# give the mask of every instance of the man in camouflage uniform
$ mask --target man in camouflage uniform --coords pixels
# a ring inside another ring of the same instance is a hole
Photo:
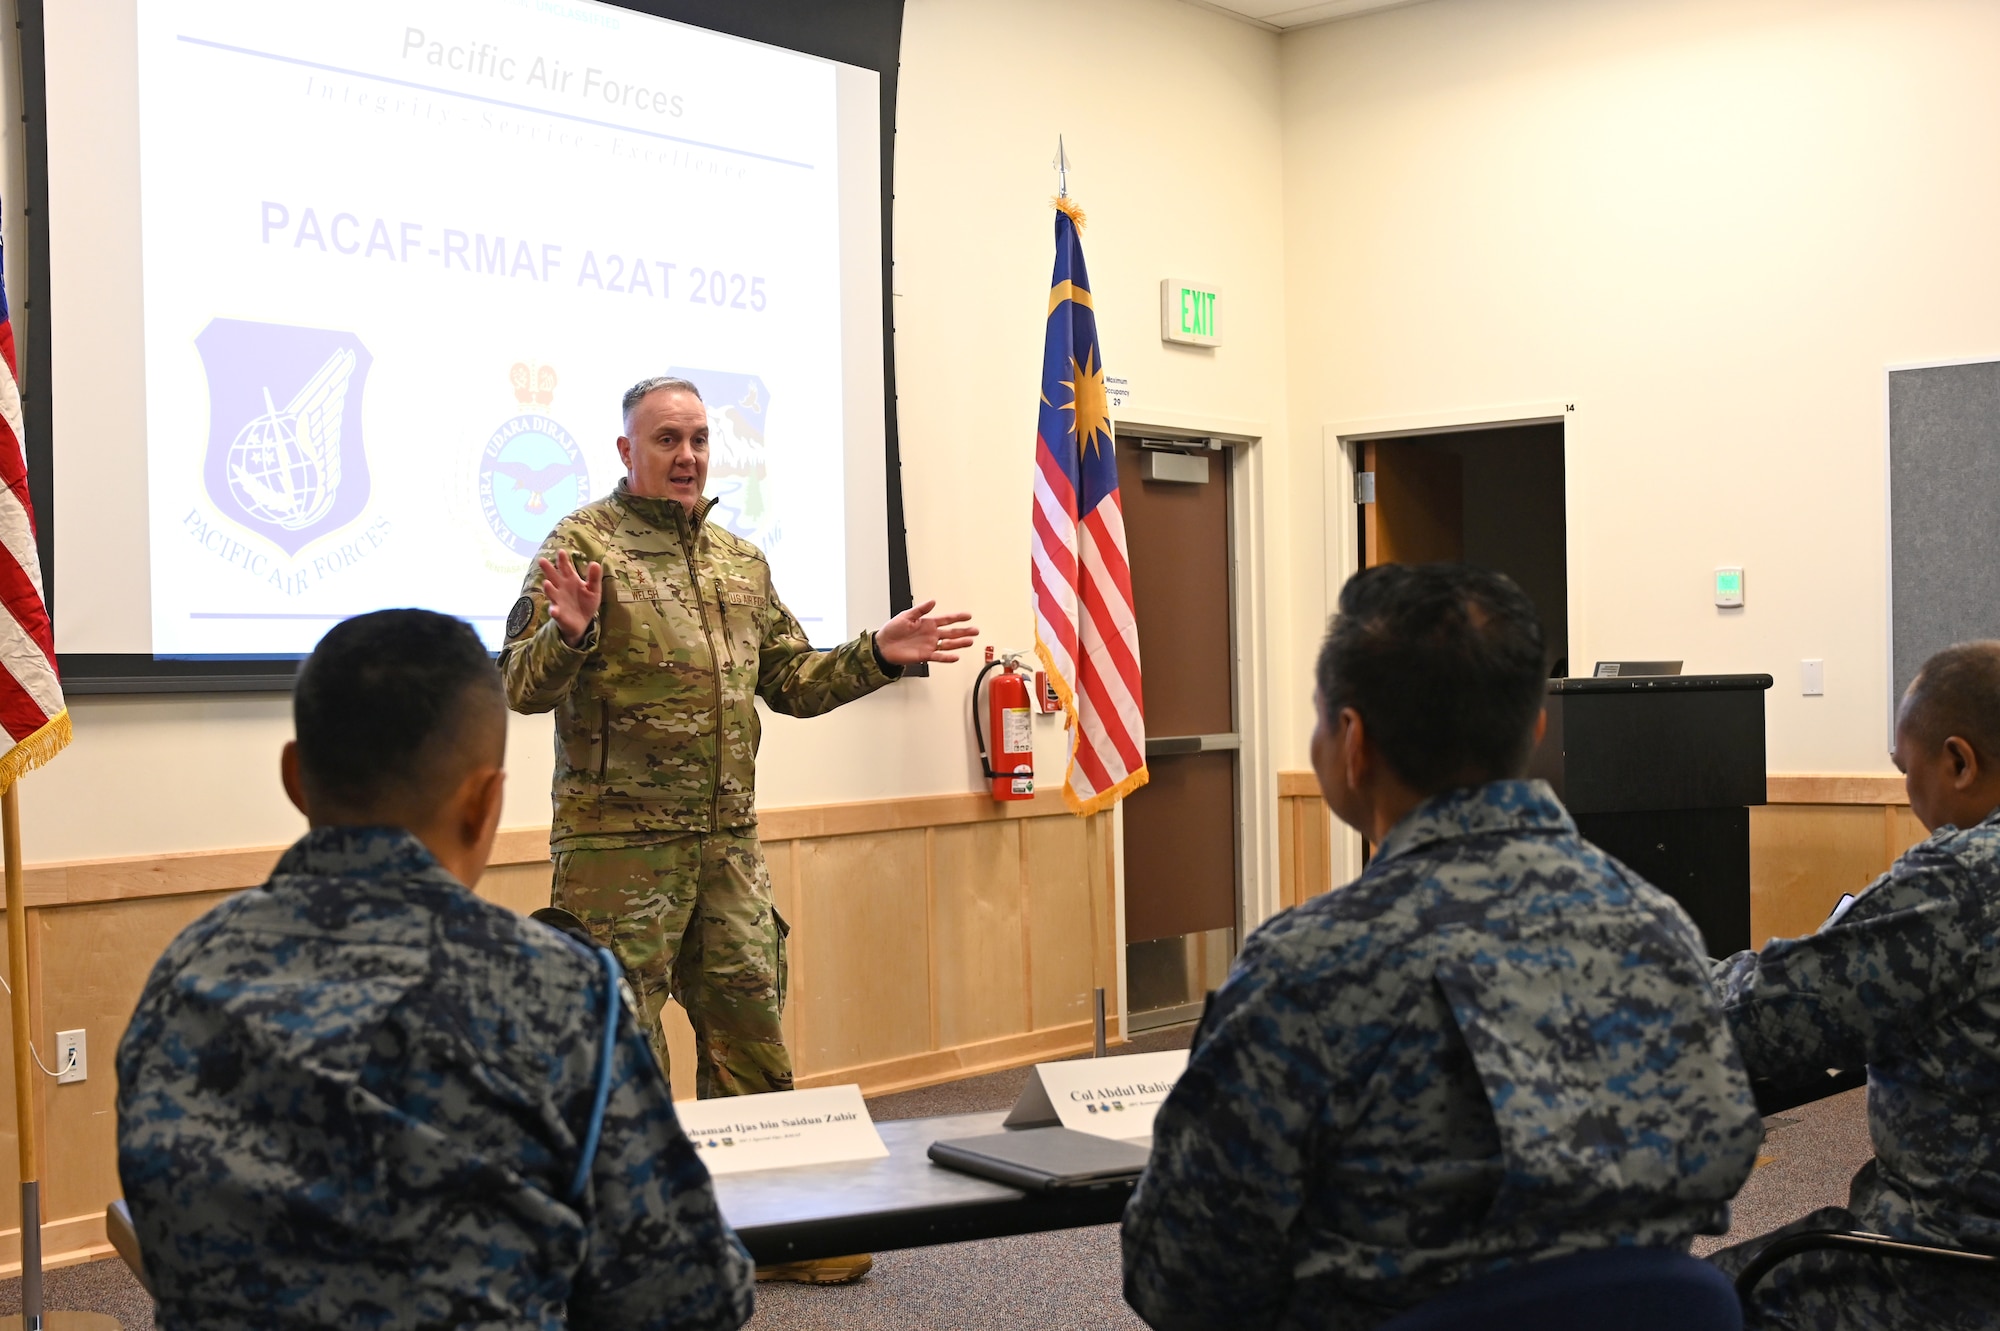
[[[668,1056],[658,1018],[670,994],[679,999],[696,1033],[696,1094],[707,1097],[791,1089],[792,1070],[779,1025],[785,993],[784,922],[776,914],[755,825],[755,762],[760,732],[755,698],[790,716],[813,717],[878,689],[918,661],[953,661],[975,632],[963,614],[931,617],[927,601],[839,648],[816,652],[775,593],[767,560],[754,545],[707,521],[708,416],[693,383],[652,378],[628,390],[619,452],[628,472],[611,495],[569,514],[548,536],[509,616],[502,666],[511,707],[525,713],[555,710],[554,904],[579,916],[619,956],[642,999],[649,1036],[664,1068]]]
[[[1922,1243],[2000,1252],[2000,641],[1950,647],[1926,662],[1902,701],[1893,745],[1914,813],[1931,832],[1814,936],[1772,942],[1717,963],[1714,979],[1745,1062],[1753,1075],[1783,1085],[1823,1076],[1826,1068],[1868,1067],[1867,1101],[1875,1158],[1854,1176],[1847,1208],[1829,1208],[1712,1258],[1735,1275],[1775,1236],[1810,1230],[1858,1229]],[[1747,1320],[1753,1328],[1985,1328],[2000,1326],[2000,1278],[1933,1265],[1823,1250],[1787,1258],[1759,1282]]]
[[[1454,567],[1386,565],[1350,579],[1319,660],[1314,765],[1329,807],[1378,847],[1360,879],[1282,914],[1255,932],[1204,1017],[1186,1070],[1157,1115],[1151,1162],[1123,1218],[1126,1299],[1158,1328],[1367,1328],[1452,1286],[1522,1263],[1621,1244],[1685,1249],[1695,1234],[1726,1231],[1729,1200],[1750,1172],[1762,1132],[1748,1084],[1711,991],[1699,934],[1675,902],[1587,843],[1545,783],[1519,780],[1542,725],[1544,647],[1531,602],[1504,576]]]
[[[172,1331],[349,1327],[738,1328],[752,1312],[751,1262],[719,1215],[707,1172],[677,1123],[667,1086],[626,1005],[616,1003],[609,1098],[594,1161],[585,1152],[603,1051],[607,974],[588,948],[469,892],[485,866],[499,815],[506,716],[499,679],[479,639],[465,624],[423,611],[386,611],[337,625],[303,666],[294,698],[297,738],[283,753],[285,788],[313,824],[262,886],[231,898],[184,931],[157,962],[118,1050],[119,1166],[162,1328]]]

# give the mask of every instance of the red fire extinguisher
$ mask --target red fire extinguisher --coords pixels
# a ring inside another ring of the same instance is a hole
[[[973,692],[973,721],[985,778],[989,780],[992,798],[1002,801],[1026,800],[1033,797],[1032,712],[1027,678],[1019,668],[1021,653],[1009,653],[996,658],[995,648],[989,646]],[[979,690],[984,683],[986,695],[982,708]]]

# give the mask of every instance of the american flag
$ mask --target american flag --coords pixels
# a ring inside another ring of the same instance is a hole
[[[28,486],[15,342],[5,294],[4,277],[0,277],[0,358],[5,364],[0,377],[0,500],[0,727],[6,734],[4,754],[0,754],[0,790],[10,787],[20,776],[54,757],[71,739],[71,726],[57,672],[51,622],[45,604],[34,514]]]
[[[1079,816],[1105,809],[1147,782],[1140,660],[1113,438],[1094,312],[1078,230],[1080,215],[1063,198],[1055,218],[1056,257],[1049,299],[1037,439],[1032,548],[1032,592],[1036,616],[1036,650],[1067,712],[1072,752],[1063,790],[1067,804]]]

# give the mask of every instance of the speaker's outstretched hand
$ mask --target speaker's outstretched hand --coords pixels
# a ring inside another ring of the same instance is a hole
[[[883,659],[899,666],[931,661],[956,662],[958,652],[971,646],[979,633],[978,628],[968,622],[971,617],[965,612],[931,615],[937,603],[934,599],[917,604],[892,618],[877,631],[875,641]]]

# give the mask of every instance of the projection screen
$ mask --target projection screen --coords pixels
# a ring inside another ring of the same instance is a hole
[[[678,375],[699,384],[710,414],[712,519],[765,548],[780,593],[816,643],[831,644],[887,616],[901,528],[886,440],[882,95],[876,71],[587,0],[46,0],[42,8],[48,216],[45,427],[57,647],[72,689],[278,684],[332,622],[385,605],[426,606],[468,619],[493,647],[532,554],[559,518],[619,479],[620,394],[645,376]]]

